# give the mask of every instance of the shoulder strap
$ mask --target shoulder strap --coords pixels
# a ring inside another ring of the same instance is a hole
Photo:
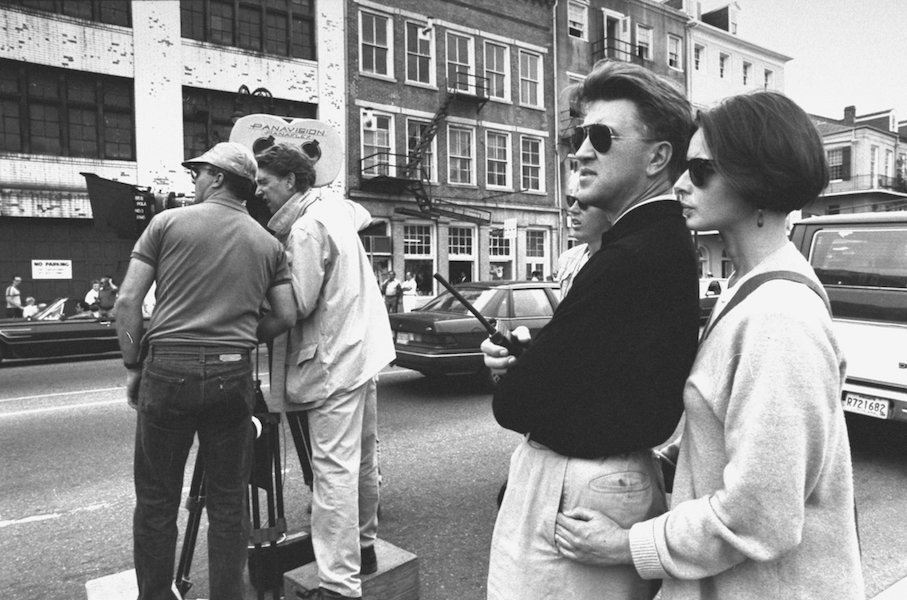
[[[831,313],[831,305],[824,288],[813,280],[799,272],[791,271],[769,271],[754,276],[743,282],[729,302],[725,305],[720,313],[708,322],[707,326],[700,339],[700,345],[703,343],[717,323],[733,308],[742,301],[757,288],[767,281],[778,279],[784,279],[804,284],[816,293],[823,301],[830,315]]]

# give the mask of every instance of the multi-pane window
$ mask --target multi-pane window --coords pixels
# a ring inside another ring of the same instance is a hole
[[[769,69],[764,69],[763,85],[764,89],[774,89],[774,72]]]
[[[362,129],[362,155],[363,175],[390,175],[393,160],[392,116],[383,114],[375,114],[363,118]]]
[[[526,231],[526,256],[534,258],[543,258],[545,255],[545,246],[546,232],[543,230],[530,230],[532,229]]]
[[[587,20],[587,6],[583,3],[577,1],[571,0],[568,5],[568,35],[575,38],[586,39]]]
[[[253,0],[185,0],[180,3],[182,37],[261,52],[267,54],[312,60],[316,60],[314,0],[268,0],[264,2]],[[102,5],[108,4],[107,0],[98,0]],[[77,4],[69,0],[66,3]]]
[[[432,244],[431,225],[408,224],[404,226],[404,254],[408,255],[427,256],[432,256]]]
[[[722,53],[719,56],[719,77],[723,79],[726,77],[729,66],[730,56],[726,54]]]
[[[135,160],[134,135],[133,85],[130,79],[90,74],[0,59],[0,151],[35,154],[128,160]]]
[[[519,54],[520,70],[520,102],[525,105],[537,107],[542,105],[541,89],[542,73],[542,63],[540,55],[526,51],[520,50]]]
[[[667,36],[668,56],[668,66],[675,69],[682,69],[683,54],[682,51],[682,38],[670,34]]]
[[[435,181],[435,155],[434,148],[436,139],[433,139],[422,151],[420,166],[422,170],[418,173],[409,175]],[[431,124],[427,121],[422,121],[410,119],[407,122],[407,138],[408,152],[410,157],[416,147],[425,135]]]
[[[511,253],[510,248],[510,240],[499,233],[493,233],[489,232],[489,255],[497,257],[509,257]]]
[[[490,131],[486,133],[486,185],[493,187],[508,187],[509,179],[508,167],[509,161],[509,135],[504,133],[494,132]]]
[[[521,136],[521,187],[523,190],[536,191],[543,191],[542,165],[541,156],[542,140],[538,138],[526,136]]]
[[[827,151],[827,160],[829,172],[829,180],[843,179],[843,148],[833,148],[828,150]]]
[[[701,45],[697,44],[694,47],[693,64],[694,62],[694,70],[699,71],[705,71],[705,47]]]
[[[653,28],[640,25],[637,25],[636,30],[636,37],[637,41],[636,48],[636,56],[641,59],[646,60],[651,60],[653,40]]]
[[[509,87],[508,83],[509,65],[508,50],[507,46],[490,42],[485,42],[485,76],[488,81],[488,93],[489,97],[505,100],[509,99]]]
[[[432,56],[432,30],[428,29],[423,25],[407,22],[406,27],[406,80],[431,85],[433,81]]]
[[[476,91],[474,82],[470,82],[472,70],[472,39],[455,33],[447,32],[447,88],[463,91]]]
[[[473,130],[451,126],[448,130],[448,178],[450,183],[473,184]]]
[[[131,27],[131,0],[2,0],[1,4],[16,6],[104,23]]]
[[[466,227],[459,227],[451,226],[448,230],[448,243],[449,255],[462,256],[471,256],[473,253],[473,229]]]
[[[360,71],[381,75],[390,75],[392,66],[390,58],[391,46],[390,20],[387,16],[361,11],[360,16]]]
[[[239,96],[233,93],[183,87],[183,113],[184,155],[186,159],[200,155],[216,143],[223,141],[228,141],[235,117],[241,115],[264,113],[289,118],[315,118],[317,106],[313,104],[256,96],[246,94]]]
[[[744,86],[748,85],[751,81],[752,71],[752,64],[744,61],[742,64],[742,82]]]

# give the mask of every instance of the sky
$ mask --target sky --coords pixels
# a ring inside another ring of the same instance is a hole
[[[785,93],[810,113],[842,120],[844,106],[855,105],[857,116],[894,108],[898,121],[907,121],[907,0],[737,0],[741,10],[738,17],[738,36],[745,40],[792,57],[785,67]],[[703,10],[727,4],[727,0],[711,0],[702,2]]]

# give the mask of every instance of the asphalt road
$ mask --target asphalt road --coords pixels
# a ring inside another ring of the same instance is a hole
[[[121,365],[116,358],[74,362],[4,365],[0,370],[0,443],[4,464],[0,503],[0,585],[4,599],[84,599],[86,581],[131,568],[131,519],[133,500],[131,466],[134,414],[123,401]],[[462,380],[430,381],[410,371],[390,370],[382,374],[379,389],[379,431],[383,481],[380,537],[419,556],[422,600],[483,599],[484,580],[497,491],[506,474],[508,456],[518,437],[499,428],[492,419],[488,396],[477,386]],[[907,473],[907,438],[904,428],[875,421],[854,423],[853,450],[868,598],[907,575],[907,526],[904,522]],[[291,451],[286,464],[287,513],[290,531],[306,528],[308,494]],[[195,584],[188,597],[207,598],[204,529],[200,535],[191,575]]]

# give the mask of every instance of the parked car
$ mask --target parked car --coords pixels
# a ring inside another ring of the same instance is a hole
[[[700,320],[703,324],[707,321],[720,295],[727,287],[727,278],[703,278],[699,280],[699,288]]]
[[[79,298],[57,298],[34,316],[28,319],[0,319],[0,360],[88,355],[94,355],[119,352],[116,329],[113,323],[108,319],[90,318],[74,318]]]
[[[870,418],[907,422],[907,211],[847,214],[809,218],[794,224],[790,239],[810,262],[831,300],[834,331],[847,359],[847,371],[841,400],[844,411]]]
[[[389,315],[395,341],[396,365],[418,371],[428,376],[474,374],[489,382],[489,374],[484,365],[480,344],[489,335],[477,319],[449,292],[445,291],[420,308],[410,312]],[[519,326],[525,326],[534,334],[550,321],[559,300],[558,284],[549,282],[505,281],[485,281],[460,284],[455,287],[483,316],[501,329],[509,331]]]

